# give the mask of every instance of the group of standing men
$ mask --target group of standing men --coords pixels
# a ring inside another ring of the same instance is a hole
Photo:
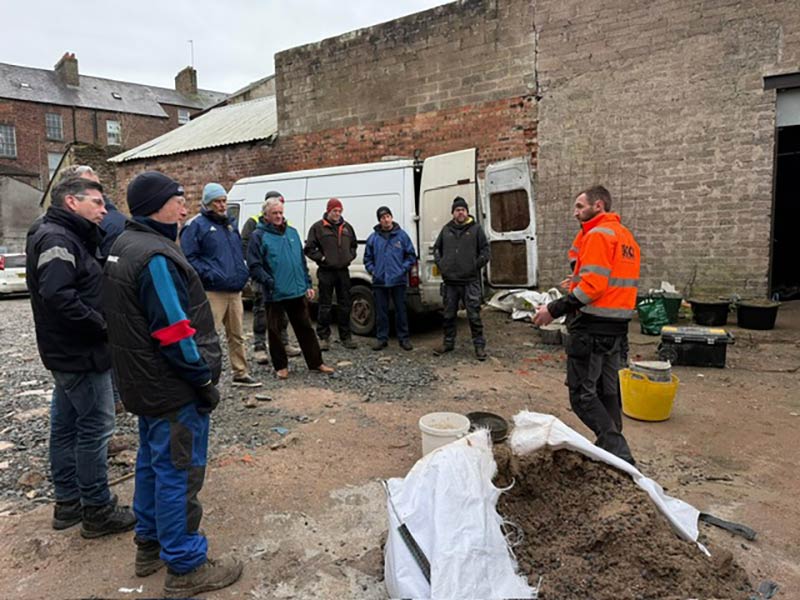
[[[135,529],[137,575],[146,576],[166,565],[165,596],[187,596],[224,587],[239,579],[243,565],[231,556],[210,560],[207,541],[199,526],[203,510],[197,498],[204,480],[210,415],[219,402],[218,382],[222,363],[217,329],[226,329],[234,385],[259,386],[248,371],[242,330],[242,289],[250,277],[256,283],[264,318],[256,320],[256,351],[265,354],[264,321],[268,333],[269,353],[278,378],[288,378],[287,322],[291,323],[309,369],[332,374],[321,353],[330,347],[333,296],[339,305],[338,334],[343,347],[355,348],[350,331],[350,264],[356,257],[358,241],[353,227],[343,219],[343,203],[331,198],[322,219],[312,225],[305,243],[284,216],[284,199],[279,192],[268,192],[259,218],[247,222],[245,243],[227,216],[225,189],[215,183],[204,188],[201,213],[178,232],[186,216],[184,190],[177,182],[156,171],[134,177],[127,190],[130,221],[115,211],[90,167],[77,167],[53,188],[50,209],[28,231],[26,270],[40,354],[55,380],[51,411],[50,460],[56,499],[52,527],[61,530],[82,522],[81,534],[88,539]],[[533,321],[540,325],[567,314],[569,333],[567,379],[572,407],[581,420],[597,434],[597,445],[633,463],[622,429],[617,372],[627,351],[627,325],[634,307],[640,260],[638,244],[611,208],[611,195],[600,185],[580,193],[573,210],[582,227],[569,254],[574,263],[567,296],[540,308]],[[469,214],[466,200],[456,197],[451,208],[453,218],[442,229],[434,245],[435,262],[443,278],[444,338],[434,355],[454,350],[456,313],[461,303],[466,307],[476,358],[487,359],[480,313],[482,269],[491,258],[485,233]],[[366,242],[363,264],[372,277],[377,315],[376,351],[388,347],[389,305],[393,302],[399,347],[411,351],[405,301],[408,274],[418,259],[411,240],[384,205],[377,210],[377,224]],[[113,431],[115,389],[128,411],[139,417],[140,444],[137,459],[133,510],[120,504],[107,485],[107,443]],[[311,325],[307,301],[315,298],[305,256],[317,263],[321,305],[316,333]]]

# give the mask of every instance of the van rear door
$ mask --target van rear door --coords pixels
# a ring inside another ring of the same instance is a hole
[[[488,277],[491,287],[531,287],[537,284],[537,261],[536,228],[532,180],[528,158],[521,157],[488,165],[485,172],[484,203],[486,215],[485,230],[491,246],[491,260],[488,267]]]
[[[420,186],[418,211],[419,217],[419,273],[423,304],[441,306],[440,290],[441,278],[434,263],[433,246],[442,227],[452,218],[450,210],[454,198],[459,195],[467,201],[472,215],[478,217],[477,205],[476,148],[429,157],[423,163]]]

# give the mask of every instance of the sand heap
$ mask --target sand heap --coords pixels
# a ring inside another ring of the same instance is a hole
[[[522,573],[526,573],[532,586],[543,576],[539,600],[591,599],[596,600],[716,598],[748,599],[751,588],[747,575],[728,551],[711,548],[712,558],[705,556],[695,544],[679,538],[646,494],[628,476],[603,463],[596,462],[572,451],[543,451],[522,459],[512,455],[507,447],[497,446],[496,456],[499,469],[496,484],[503,487],[515,479],[514,487],[499,498],[498,513],[522,529],[524,538],[514,549]]]

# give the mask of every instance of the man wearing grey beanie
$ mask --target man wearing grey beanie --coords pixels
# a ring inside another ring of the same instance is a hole
[[[249,278],[249,272],[243,256],[241,237],[227,213],[227,193],[219,183],[208,183],[204,187],[200,214],[189,221],[180,232],[180,242],[185,255],[200,277],[209,300],[217,330],[226,332],[234,386],[257,387],[262,385],[250,376],[246,359],[243,330],[243,316],[242,291]]]

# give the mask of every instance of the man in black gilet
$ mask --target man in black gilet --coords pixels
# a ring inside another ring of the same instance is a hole
[[[104,298],[113,363],[122,400],[127,410],[139,417],[140,446],[137,458],[134,500],[137,551],[135,570],[139,577],[153,573],[166,563],[168,569],[163,592],[168,597],[186,597],[229,586],[241,576],[242,564],[230,556],[215,560],[207,558],[207,542],[199,527],[203,511],[197,496],[204,482],[210,417],[220,398],[216,385],[221,371],[221,352],[211,310],[200,279],[176,244],[179,223],[186,215],[183,188],[162,173],[148,172],[138,175],[128,186],[127,197],[132,219],[112,247],[104,271]]]

